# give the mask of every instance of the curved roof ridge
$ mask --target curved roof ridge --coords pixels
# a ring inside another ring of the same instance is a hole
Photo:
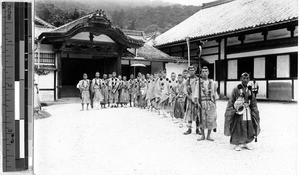
[[[35,15],[35,21],[39,22],[40,23],[49,28],[55,29],[56,27],[45,21],[39,17]]]

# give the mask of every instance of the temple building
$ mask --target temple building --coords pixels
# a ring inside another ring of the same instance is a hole
[[[232,90],[239,82],[240,75],[244,72],[250,73],[251,79],[255,79],[258,83],[259,87],[258,99],[288,101],[297,101],[298,91],[298,8],[297,0],[220,0],[203,5],[199,11],[190,17],[154,39],[150,44],[171,56],[178,56],[187,59],[190,52],[190,60],[198,59],[196,54],[199,47],[200,41],[204,41],[202,58],[208,62],[211,78],[215,79],[218,83],[221,96],[226,98],[231,94]],[[191,45],[188,50],[187,44]]]
[[[140,72],[145,74],[155,72],[166,68],[166,64],[172,62],[176,63],[182,60],[176,57],[171,57],[167,54],[146,43],[146,36],[142,31],[122,30],[113,26],[106,16],[104,12],[100,10],[87,15],[57,28],[36,17],[35,22],[36,25],[35,30],[35,64],[36,74],[35,78],[39,85],[40,93],[40,97],[42,101],[53,101],[65,97],[76,97],[80,95],[76,85],[82,77],[83,73],[87,73],[90,80],[94,78],[95,72],[99,71],[101,75],[105,74],[109,74],[114,71],[119,75],[124,75],[128,77],[131,74]],[[133,65],[142,65],[140,68]]]

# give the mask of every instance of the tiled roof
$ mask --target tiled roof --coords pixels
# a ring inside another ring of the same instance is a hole
[[[65,33],[69,31],[72,28],[81,23],[85,23],[89,18],[92,14],[93,13],[89,14],[75,20],[65,24],[61,26],[56,28],[53,32],[61,33]]]
[[[41,33],[46,32],[50,32],[55,29],[40,26],[39,25],[35,25],[35,38],[37,39]]]
[[[122,41],[133,47],[135,47],[132,45],[141,45],[146,42],[145,41],[142,37],[142,39],[138,36],[136,36],[126,35],[122,30],[111,25],[110,19],[109,21],[106,16],[102,10],[98,10],[94,12],[93,12],[75,20],[61,26],[47,33],[42,33],[39,37],[45,36],[51,38],[58,37],[62,38],[64,36],[68,35],[74,31],[71,30],[75,30],[79,28],[83,28],[87,27],[92,28],[96,28],[96,26],[92,27],[91,26],[95,25],[95,20],[97,21],[97,25],[105,25],[105,27],[109,27],[111,28],[110,32],[114,35],[119,35],[117,36],[121,39],[119,40]],[[137,33],[136,31],[135,34]]]
[[[38,38],[41,33],[45,32],[49,32],[55,29],[56,27],[48,23],[37,16],[35,16],[35,38]]]
[[[203,8],[199,11],[184,21],[162,34],[155,39],[154,44],[157,46],[185,40],[186,37],[193,38],[203,38],[220,34],[223,34],[231,32],[263,26],[286,21],[298,20],[298,8],[297,0],[234,0],[219,5]]]
[[[122,29],[122,30],[126,35],[138,37],[145,39],[145,33],[142,31],[134,30]]]
[[[35,24],[41,26],[42,26],[46,28],[52,28],[52,29],[56,28],[56,27],[48,23],[37,16],[35,16]]]
[[[142,57],[146,59],[144,60],[151,61],[175,61],[177,60],[171,57],[167,54],[154,47],[149,45],[146,42],[142,47],[138,48],[137,55],[137,57]],[[134,57],[135,54],[135,50],[134,48],[131,48],[127,49]]]

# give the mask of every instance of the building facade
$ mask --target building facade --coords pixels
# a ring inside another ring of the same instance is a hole
[[[242,73],[247,71],[250,75],[251,79],[255,79],[258,83],[259,87],[258,99],[289,101],[297,101],[298,91],[298,24],[297,1],[293,0],[284,1],[276,0],[269,1],[267,0],[251,1],[245,0],[228,0],[226,1],[218,1],[206,4],[200,11],[168,31],[156,38],[153,43],[155,47],[172,56],[180,56],[186,59],[188,54],[187,43],[189,41],[190,49],[191,59],[196,58],[200,41],[204,41],[202,58],[208,62],[208,66],[211,74],[211,78],[215,79],[218,83],[220,96],[227,97],[231,94],[232,89],[236,86]]]
[[[146,43],[145,35],[140,31],[122,30],[111,25],[104,12],[100,10],[90,14],[57,28],[47,24],[37,17],[36,24],[36,43],[35,58],[36,80],[39,85],[41,101],[54,101],[60,98],[69,97],[78,97],[80,92],[76,89],[76,85],[82,77],[83,73],[87,73],[90,80],[95,77],[95,72],[99,71],[101,75],[105,74],[109,74],[114,71],[119,75],[128,76],[131,74],[140,72],[145,74],[152,73],[165,68],[166,63],[171,62],[178,62],[178,58],[171,57],[167,54]],[[136,64],[143,65],[142,67],[135,67]]]

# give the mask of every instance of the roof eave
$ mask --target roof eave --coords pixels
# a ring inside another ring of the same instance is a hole
[[[229,31],[221,33],[203,36],[199,36],[191,38],[189,38],[190,42],[193,42],[199,40],[211,40],[219,38],[229,37],[241,35],[241,34],[246,33],[254,32],[258,30],[264,30],[280,28],[279,26],[286,25],[288,24],[289,25],[298,25],[298,17],[295,17],[295,18],[278,22],[274,23],[267,24],[255,26],[256,27],[251,27]],[[161,48],[172,46],[176,46],[178,45],[185,44],[186,40],[182,39],[183,40],[180,40],[172,42],[159,45],[154,45],[154,47]]]

